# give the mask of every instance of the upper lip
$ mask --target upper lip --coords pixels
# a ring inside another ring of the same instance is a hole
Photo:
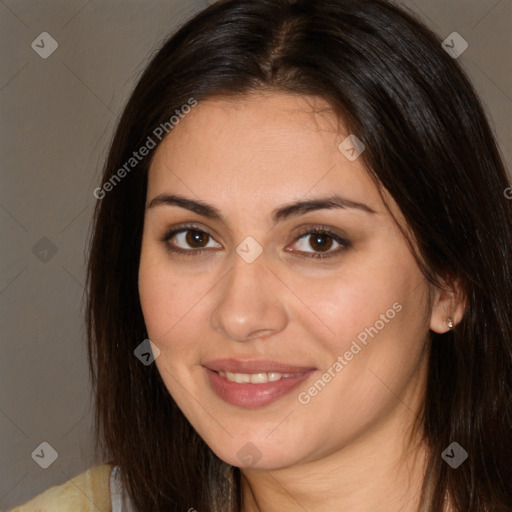
[[[223,371],[225,372],[250,374],[274,372],[279,373],[301,373],[316,369],[313,367],[298,366],[269,360],[247,360],[225,359],[219,359],[208,361],[203,363],[203,366],[216,372]]]

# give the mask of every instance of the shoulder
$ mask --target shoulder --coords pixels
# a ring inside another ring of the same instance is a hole
[[[87,512],[91,510],[98,512],[111,512],[110,475],[114,464],[110,462],[90,468],[60,485],[54,486],[27,502],[11,510],[10,512]]]

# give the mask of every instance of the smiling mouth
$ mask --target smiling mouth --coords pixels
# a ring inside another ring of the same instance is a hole
[[[238,407],[255,409],[266,406],[292,393],[294,389],[311,377],[317,369],[311,367],[297,366],[271,361],[259,361],[255,360],[245,361],[230,359],[220,359],[206,362],[202,365],[205,372],[210,389],[221,399],[225,402]]]
[[[242,373],[238,373],[223,371],[217,371],[218,375],[226,379],[230,382],[241,384],[264,384],[270,382],[275,382],[285,378],[289,378],[298,377],[307,372],[287,373],[271,372],[251,373],[253,374]]]
[[[215,372],[228,374],[228,373],[244,375],[256,375],[265,374],[269,375],[274,374],[279,374],[283,376],[290,375],[296,375],[304,373],[315,368],[308,366],[298,366],[271,360],[241,360],[230,358],[224,358],[207,361],[201,364],[206,368]]]

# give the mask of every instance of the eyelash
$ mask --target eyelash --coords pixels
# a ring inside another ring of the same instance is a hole
[[[321,234],[326,235],[339,243],[341,247],[332,252],[320,253],[306,253],[302,251],[298,251],[302,257],[323,259],[336,256],[351,246],[350,242],[329,230],[327,227],[317,226],[298,234],[293,243],[308,235]],[[204,234],[213,239],[211,235],[196,225],[192,224],[186,224],[165,233],[161,238],[161,241],[166,244],[168,251],[183,254],[190,256],[204,253],[209,249],[191,249],[187,250],[172,246],[168,242],[177,234],[188,231],[196,231]]]

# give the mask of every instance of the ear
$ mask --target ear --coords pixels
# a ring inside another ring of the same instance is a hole
[[[430,325],[430,329],[435,332],[441,334],[450,330],[454,327],[462,320],[466,307],[467,300],[459,281],[455,280],[450,282],[443,281],[443,288],[434,288],[433,292]]]

